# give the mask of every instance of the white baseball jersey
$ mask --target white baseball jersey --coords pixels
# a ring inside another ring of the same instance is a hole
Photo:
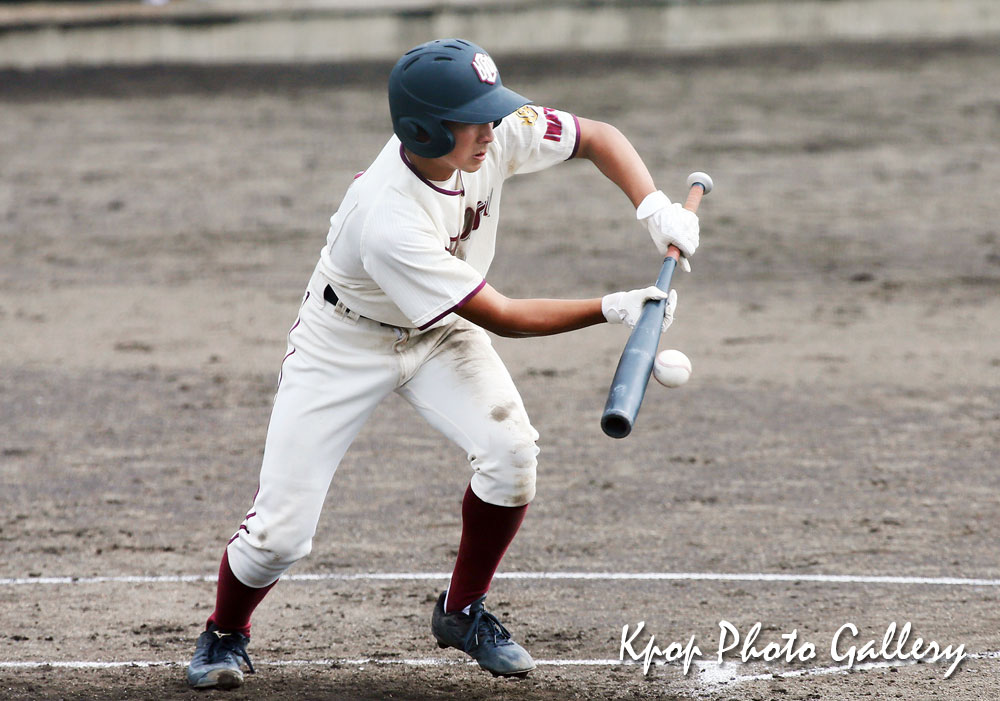
[[[579,125],[575,115],[539,106],[525,106],[506,118],[496,130],[483,165],[475,174],[457,171],[450,182],[432,182],[423,177],[407,159],[400,140],[393,135],[371,166],[356,177],[332,221],[318,268],[347,308],[365,317],[398,327],[426,329],[440,323],[481,289],[494,255],[502,184],[511,175],[538,171],[574,156],[579,143]]]

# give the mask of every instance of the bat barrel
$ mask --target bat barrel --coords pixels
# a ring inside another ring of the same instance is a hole
[[[601,422],[601,426],[604,433],[610,437],[618,439],[627,437],[630,433],[632,429],[632,422],[629,416],[623,411],[619,409],[615,409],[605,413],[602,417]]]
[[[629,435],[643,399],[653,367],[661,333],[663,310],[667,300],[647,302],[624,349],[615,373],[601,420],[601,427],[605,434],[613,438],[623,438]],[[656,285],[665,291],[669,289],[676,262],[674,258],[668,257],[664,262]]]
[[[623,352],[601,420],[601,427],[605,434],[613,438],[623,438],[629,435],[645,394],[647,383],[639,383],[635,378],[644,376],[648,379],[654,363],[656,346],[650,351],[648,344],[637,344]]]

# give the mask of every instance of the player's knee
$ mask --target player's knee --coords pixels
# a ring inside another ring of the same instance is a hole
[[[511,471],[515,474],[519,475],[526,479],[530,478],[533,483],[537,465],[537,457],[539,450],[534,440],[530,439],[516,445],[511,448],[509,461]]]
[[[230,563],[234,573],[243,583],[253,587],[267,586],[275,581],[296,562],[310,554],[312,547],[312,539],[281,532],[281,529],[256,528],[249,532],[244,531],[229,545]]]
[[[498,505],[509,506],[520,506],[528,503],[534,498],[538,449],[536,442],[538,435],[526,421],[521,428],[504,432],[491,443],[490,450],[473,462],[474,466],[489,485],[490,498],[485,500]]]
[[[312,538],[276,538],[268,550],[273,562],[278,565],[282,566],[286,569],[299,560],[303,559],[310,554],[312,547]]]
[[[530,450],[526,447],[519,455],[519,459],[512,462],[507,483],[507,492],[505,501],[511,506],[521,506],[533,500],[536,492],[536,473],[538,449],[532,441]]]

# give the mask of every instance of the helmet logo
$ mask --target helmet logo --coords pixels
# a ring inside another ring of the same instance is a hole
[[[472,64],[481,82],[492,85],[495,84],[499,74],[496,64],[490,56],[484,53],[477,52],[474,57]]]

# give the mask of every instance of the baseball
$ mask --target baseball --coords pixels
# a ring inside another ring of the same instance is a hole
[[[688,357],[679,350],[670,349],[660,352],[655,358],[653,372],[655,379],[664,386],[670,388],[678,387],[686,383],[690,377],[692,370],[692,366]]]

